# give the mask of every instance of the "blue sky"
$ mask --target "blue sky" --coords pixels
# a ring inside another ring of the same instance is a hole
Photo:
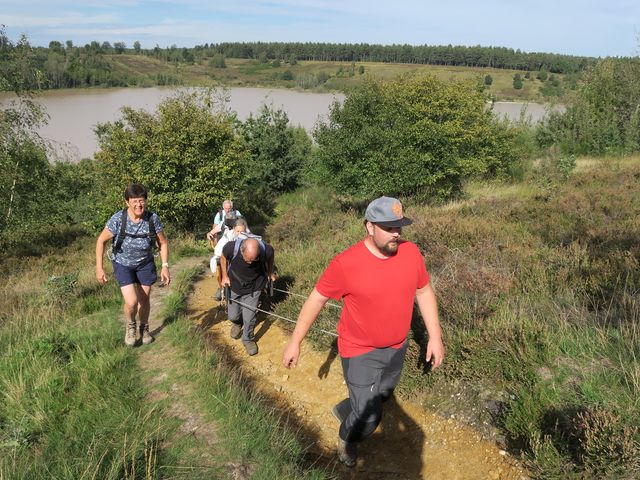
[[[114,42],[123,40],[130,48],[137,39],[146,48],[175,45],[189,47],[199,44],[227,41],[299,41],[355,43],[505,46],[530,52],[547,52],[594,56],[634,56],[640,53],[640,0],[540,0],[527,2],[516,0],[421,0],[399,0],[388,2],[369,0],[178,0],[84,0],[78,1],[0,0],[0,23],[5,25],[8,36],[15,41],[24,32],[33,45],[47,46],[50,40],[71,40],[77,45],[83,45],[93,40]]]

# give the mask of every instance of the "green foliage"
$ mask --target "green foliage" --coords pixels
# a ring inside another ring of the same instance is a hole
[[[329,76],[326,72],[320,72],[316,74],[314,73],[305,73],[296,76],[296,83],[298,87],[305,89],[309,89],[317,87],[323,84],[328,80]]]
[[[224,56],[220,54],[216,55],[211,59],[209,63],[210,67],[217,68],[225,68],[227,67]]]
[[[486,74],[484,78],[484,85],[488,86],[492,85],[493,81],[493,77],[489,74]]]
[[[550,115],[546,123],[539,128],[538,138],[542,146],[558,145],[562,151],[569,153],[584,154],[626,153],[640,151],[640,59],[605,59],[586,73],[575,95],[569,100],[565,114],[557,112]]]
[[[287,69],[282,74],[282,79],[288,81],[293,80],[294,78],[293,72],[291,70]]]
[[[536,76],[537,79],[543,82],[547,80],[548,76],[548,73],[546,69],[543,68],[542,67]]]
[[[502,47],[464,46],[438,46],[426,45],[414,46],[397,44],[387,45],[360,43],[356,44],[304,42],[264,42],[223,42],[219,44],[210,44],[208,48],[224,54],[229,58],[259,58],[263,55],[267,58],[278,58],[282,51],[286,51],[299,60],[331,61],[338,62],[378,62],[464,66],[528,70],[542,69],[558,73],[574,73],[596,63],[596,58],[544,53],[529,53]]]
[[[234,127],[234,116],[225,111],[221,105],[212,113],[216,101],[210,92],[201,95],[196,93],[179,93],[161,103],[154,114],[125,107],[122,111],[122,118],[116,122],[99,125],[97,129],[101,150],[96,155],[96,160],[101,164],[105,196],[103,203],[102,220],[106,220],[109,211],[119,208],[122,202],[122,192],[129,183],[136,181],[145,185],[150,193],[150,207],[157,212],[164,221],[179,229],[191,230],[210,221],[211,214],[225,198],[234,197],[236,192],[242,190],[244,174],[243,168],[247,153],[243,140]]]
[[[263,105],[257,116],[250,115],[241,128],[250,153],[245,167],[247,188],[245,195],[244,203],[248,205],[255,205],[267,212],[271,211],[270,201],[276,195],[293,190],[299,186],[303,170],[308,161],[311,149],[311,141],[304,129],[290,126],[288,116],[283,110]]]
[[[405,77],[386,83],[373,79],[366,79],[362,86],[349,93],[343,104],[333,104],[328,122],[319,124],[314,133],[319,147],[314,167],[317,180],[331,187],[334,191],[360,198],[370,198],[380,194],[408,196],[416,196],[433,200],[449,198],[461,192],[463,180],[476,175],[505,175],[510,165],[522,154],[515,146],[516,133],[508,124],[497,122],[486,108],[484,97],[474,81],[443,82],[432,76]]]
[[[519,90],[523,88],[523,82],[520,74],[518,73],[517,72],[514,76],[513,81],[513,88],[517,90]]]
[[[46,155],[46,145],[37,133],[37,129],[46,122],[47,116],[41,106],[27,98],[31,93],[30,89],[40,76],[32,61],[32,51],[24,36],[18,46],[13,46],[0,30],[0,86],[12,90],[18,95],[18,99],[9,103],[0,112],[0,250],[13,249],[23,243],[36,242],[42,233],[41,227],[53,223],[56,214],[55,207],[51,202],[54,180],[51,167]]]
[[[362,65],[361,64],[358,68],[358,72],[361,76],[362,75],[365,73],[365,67]]]
[[[29,43],[26,36],[21,36],[17,44],[14,45],[5,34],[4,27],[0,24],[0,90],[9,90],[15,92],[18,96],[39,88],[44,84],[44,77],[37,64],[36,53]]]
[[[85,161],[75,165],[60,163],[52,165],[47,157],[47,145],[37,133],[37,129],[47,122],[46,112],[36,103],[29,99],[31,84],[40,76],[30,60],[32,52],[26,41],[15,47],[2,35],[0,54],[3,58],[1,84],[14,90],[18,95],[18,99],[8,103],[0,112],[0,250],[6,253],[35,253],[48,246],[59,246],[81,232],[72,227],[84,218],[85,205],[80,206],[91,189],[93,172],[85,175],[90,169]],[[54,52],[62,51],[64,47],[58,42],[52,42],[51,47]]]

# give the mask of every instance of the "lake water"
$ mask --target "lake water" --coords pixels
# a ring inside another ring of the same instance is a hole
[[[92,156],[98,149],[94,128],[97,123],[111,122],[119,118],[121,106],[129,106],[135,109],[143,109],[153,112],[162,100],[174,94],[175,88],[123,88],[121,89],[76,89],[46,92],[37,98],[38,102],[45,106],[50,118],[49,123],[39,129],[40,135],[50,142],[58,157],[73,160]],[[336,100],[341,101],[345,98],[343,94],[301,92],[283,89],[251,88],[227,88],[229,102],[226,106],[237,113],[239,119],[245,120],[251,112],[255,115],[263,104],[268,104],[286,111],[292,124],[302,126],[310,132],[318,119],[327,117],[331,104]],[[511,119],[518,119],[525,103],[495,102],[493,108],[496,113]],[[544,105],[531,103],[526,105],[526,115],[534,123],[541,120],[547,112]],[[1,103],[7,103],[12,96],[4,93],[0,98]]]

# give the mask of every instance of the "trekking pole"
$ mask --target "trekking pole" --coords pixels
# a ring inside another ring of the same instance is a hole
[[[235,303],[241,306],[257,312],[261,312],[267,315],[286,321],[290,323],[297,324],[297,321],[274,313],[266,310],[261,309],[257,307],[254,307],[243,302],[236,300],[235,299]],[[338,337],[337,333],[321,329],[313,326],[313,330],[320,332],[333,337]]]
[[[273,280],[270,279],[268,282],[269,296],[272,297],[274,296],[274,284]]]
[[[225,298],[227,302],[227,306],[231,304],[230,287],[231,286],[225,285],[224,288],[224,298]]]

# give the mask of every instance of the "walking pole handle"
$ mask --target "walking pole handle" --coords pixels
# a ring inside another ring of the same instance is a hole
[[[274,296],[274,284],[273,280],[270,279],[268,283],[269,289],[269,296],[272,297]]]
[[[226,285],[224,288],[224,295],[228,305],[230,305],[232,301],[231,300],[230,290],[230,286]]]

